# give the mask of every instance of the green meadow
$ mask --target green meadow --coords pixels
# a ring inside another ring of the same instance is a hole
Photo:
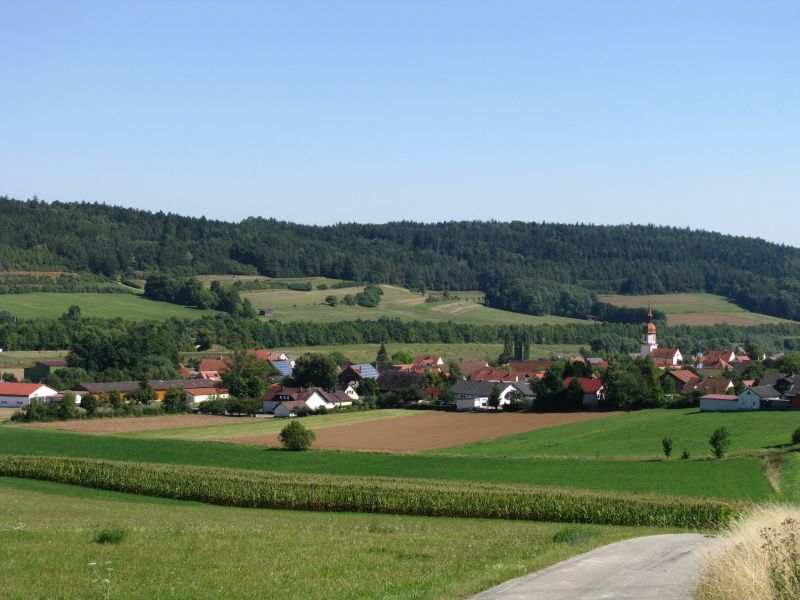
[[[67,456],[143,462],[216,466],[285,472],[420,478],[557,486],[597,490],[735,499],[763,500],[773,498],[774,494],[762,472],[762,460],[756,457],[731,458],[719,461],[703,460],[599,460],[527,459],[488,457],[363,453],[316,451],[297,453],[233,444],[157,439],[144,439],[76,434],[58,431],[34,430],[2,424],[0,428],[0,454]]]
[[[627,413],[605,419],[570,424],[527,432],[436,451],[437,454],[468,456],[527,458],[567,457],[632,458],[642,459],[663,457],[661,441],[665,436],[673,440],[675,460],[686,448],[692,457],[711,457],[711,449],[707,441],[715,429],[725,426],[731,434],[730,456],[756,454],[790,444],[792,432],[800,426],[800,412],[701,413],[698,409],[654,409]]]
[[[0,311],[6,311],[24,319],[45,318],[56,318],[64,314],[71,305],[78,305],[83,316],[107,318],[119,317],[129,320],[166,319],[174,317],[185,319],[197,319],[206,314],[217,314],[217,311],[196,309],[148,299],[136,294],[75,293],[58,293],[40,292],[23,294],[8,294],[0,295]]]
[[[0,580],[0,596],[6,600],[34,598],[171,598],[182,599],[223,598],[355,598],[442,599],[466,597],[501,582],[544,567],[594,547],[628,537],[660,532],[643,528],[553,524],[513,521],[229,508],[191,502],[166,500],[29,480],[0,478],[0,544],[4,550],[5,574]],[[110,530],[118,532],[119,543],[97,543],[99,533]]]

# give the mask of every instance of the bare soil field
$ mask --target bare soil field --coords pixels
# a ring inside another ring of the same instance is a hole
[[[48,422],[25,425],[27,427],[41,429],[53,429],[64,430],[78,433],[101,434],[115,434],[146,430],[166,429],[231,423],[231,417],[188,414],[150,417],[111,418]]]
[[[0,408],[0,421],[6,420],[10,418],[12,415],[17,409],[13,408]]]
[[[317,430],[314,448],[354,451],[368,451],[408,453],[439,449],[554,426],[608,417],[620,413],[547,413],[543,414],[527,413],[470,413],[430,412],[422,415],[404,416],[376,421],[356,423]],[[227,442],[279,446],[277,434],[226,438]]]

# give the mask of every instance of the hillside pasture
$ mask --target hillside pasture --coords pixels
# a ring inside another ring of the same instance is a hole
[[[65,358],[68,353],[68,350],[23,351],[6,351],[0,352],[0,369],[13,368],[22,368],[32,366],[35,361],[50,360]]]
[[[712,325],[725,323],[737,326],[751,326],[769,323],[785,322],[785,320],[748,311],[740,307],[723,297],[711,294],[699,293],[675,293],[677,294],[643,295],[601,295],[600,300],[617,306],[635,308],[651,306],[664,312],[670,325]]]
[[[79,305],[82,316],[108,318],[123,318],[127,320],[166,319],[174,317],[184,319],[197,319],[206,314],[220,314],[212,310],[202,310],[151,300],[135,294],[89,293],[55,293],[39,292],[35,293],[0,295],[0,311],[6,311],[20,318],[28,319],[43,318],[57,318],[64,314],[71,305]]]
[[[0,501],[4,508],[0,521],[0,539],[6,554],[6,571],[0,586],[0,594],[5,599],[40,598],[245,598],[286,598],[324,599],[332,597],[365,598],[387,597],[429,599],[464,598],[506,580],[544,567],[594,547],[628,537],[659,532],[648,528],[554,524],[493,520],[242,509],[146,497],[32,480],[0,478]],[[93,540],[101,530],[119,528],[128,534],[120,544],[98,544]]]
[[[730,456],[758,455],[790,444],[792,432],[800,426],[800,412],[766,411],[762,412],[702,413],[695,409],[652,409],[620,414],[611,418],[533,431],[438,451],[447,455],[523,458],[580,457],[642,459],[663,457],[661,441],[665,436],[671,438],[674,446],[674,461],[686,448],[692,457],[711,457],[711,450],[708,440],[715,429],[726,426],[731,435]]]
[[[429,303],[425,302],[427,295],[394,286],[382,285],[384,292],[379,306],[370,308],[340,304],[334,308],[325,304],[325,298],[330,295],[336,296],[340,302],[348,294],[356,294],[363,290],[363,286],[349,288],[303,291],[276,289],[242,292],[242,297],[249,299],[255,308],[267,307],[273,309],[270,318],[286,322],[296,321],[331,322],[354,320],[377,320],[381,318],[396,318],[407,321],[417,320],[422,321],[448,322],[483,325],[585,323],[585,321],[563,317],[526,315],[487,307],[483,305],[483,294],[473,291],[452,293],[459,298]]]

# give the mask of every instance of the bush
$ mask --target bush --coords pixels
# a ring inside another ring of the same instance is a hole
[[[800,427],[799,427],[793,432],[792,436],[791,441],[792,439],[792,444],[796,444],[794,445],[800,444]]]
[[[700,529],[715,529],[728,523],[745,508],[746,504],[721,500],[583,491],[566,488],[375,477],[340,476],[255,471],[183,465],[167,465],[42,456],[0,456],[0,476],[28,478],[122,492],[240,507],[486,518]]]
[[[225,415],[227,411],[227,401],[223,398],[215,397],[210,400],[202,402],[198,405],[199,412],[203,414],[220,415]]]
[[[308,450],[311,446],[315,438],[314,432],[305,428],[299,421],[293,421],[284,427],[279,436],[279,439],[286,449],[294,451],[299,451]]]
[[[672,452],[673,448],[673,444],[671,438],[664,437],[662,440],[662,448],[664,453],[667,458],[669,458]]]
[[[688,449],[689,448],[684,448],[683,453],[682,451],[681,459],[686,460],[688,460],[690,457],[690,453]]]
[[[292,282],[287,285],[287,289],[295,291],[311,291],[312,287],[311,283],[307,282]]]
[[[714,454],[718,459],[724,457],[730,444],[730,435],[728,431],[724,426],[715,430],[709,439],[709,443],[711,446]]]
[[[180,387],[173,387],[168,389],[163,400],[163,411],[169,413],[181,413],[189,411],[189,403],[186,391]]]
[[[127,530],[121,527],[113,527],[100,530],[94,537],[94,542],[101,544],[120,544],[127,536]]]

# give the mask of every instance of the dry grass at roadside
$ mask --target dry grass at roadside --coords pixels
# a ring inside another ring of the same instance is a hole
[[[800,509],[792,506],[771,505],[755,509],[734,522],[728,531],[708,553],[695,600],[783,600],[796,599],[800,590]]]

